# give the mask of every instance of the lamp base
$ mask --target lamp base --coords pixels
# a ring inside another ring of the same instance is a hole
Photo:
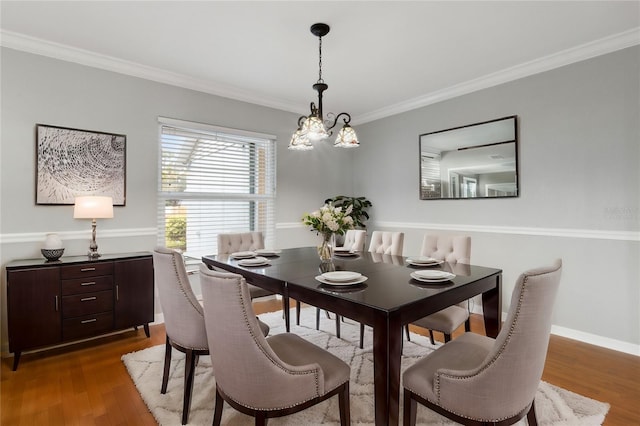
[[[93,259],[96,258],[100,257],[101,255],[100,253],[92,251],[89,251],[87,254],[89,258]]]

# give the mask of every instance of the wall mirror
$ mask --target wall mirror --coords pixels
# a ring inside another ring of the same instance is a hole
[[[516,197],[519,195],[518,179],[518,144],[517,115],[419,135],[420,167],[420,198],[425,200],[432,199],[462,199]]]

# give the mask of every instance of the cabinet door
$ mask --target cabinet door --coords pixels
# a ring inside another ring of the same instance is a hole
[[[115,301],[115,329],[121,329],[146,324],[154,321],[154,291],[153,268],[152,257],[126,260],[119,260],[114,262]]]
[[[10,353],[58,343],[61,341],[60,282],[59,268],[55,267],[45,268],[17,270],[7,272],[7,301],[8,315],[9,347]]]

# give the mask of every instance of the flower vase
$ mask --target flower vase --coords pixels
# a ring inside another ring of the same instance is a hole
[[[322,263],[328,263],[332,262],[332,258],[335,245],[335,233],[326,233],[322,235],[322,240],[321,244],[317,248],[319,257]]]

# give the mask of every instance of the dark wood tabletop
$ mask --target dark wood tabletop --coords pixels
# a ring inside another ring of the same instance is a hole
[[[420,318],[482,293],[485,328],[488,336],[495,337],[499,332],[501,321],[501,270],[482,266],[444,263],[432,269],[449,271],[457,275],[452,280],[438,283],[425,283],[411,278],[410,273],[421,268],[410,265],[406,257],[363,252],[351,257],[334,256],[332,264],[321,264],[315,247],[284,249],[278,256],[269,257],[269,265],[256,267],[242,266],[230,256],[205,256],[201,259],[205,264],[241,274],[254,284],[278,293],[285,297],[286,307],[290,298],[336,313],[373,327],[375,391],[375,425],[397,425],[399,414],[400,370],[402,343],[402,326]],[[321,283],[315,277],[330,271],[357,271],[368,278],[362,284],[349,286],[334,286]],[[287,330],[289,330],[289,313],[285,310]]]

